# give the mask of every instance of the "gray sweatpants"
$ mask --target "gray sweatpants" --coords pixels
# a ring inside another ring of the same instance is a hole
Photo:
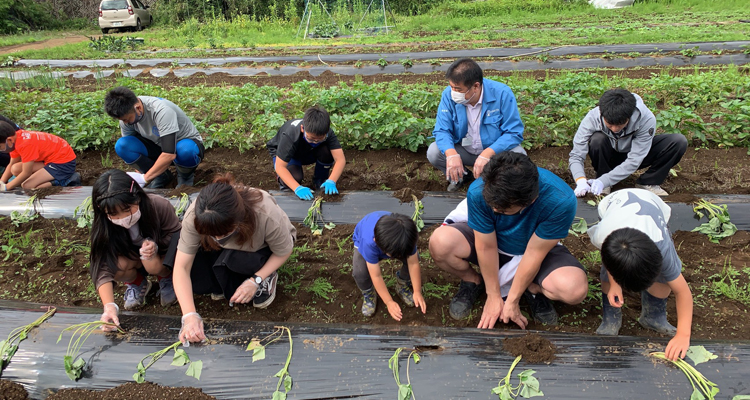
[[[362,291],[373,289],[373,283],[367,267],[367,263],[359,251],[355,247],[353,251],[352,274],[358,287]],[[408,281],[410,281],[410,278],[407,261],[408,260],[404,259],[399,261],[402,261],[403,265],[399,274],[401,279]]]

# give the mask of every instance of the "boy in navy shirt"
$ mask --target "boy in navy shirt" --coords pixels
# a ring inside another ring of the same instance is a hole
[[[402,318],[402,310],[390,295],[383,279],[379,262],[384,259],[393,258],[402,261],[403,267],[397,274],[396,291],[407,306],[416,306],[426,313],[426,304],[421,292],[421,276],[417,250],[418,232],[415,223],[405,215],[381,211],[377,211],[367,215],[356,225],[353,235],[354,248],[353,255],[353,276],[364,297],[362,312],[368,318],[375,313],[378,295],[383,299],[392,318],[399,322]]]

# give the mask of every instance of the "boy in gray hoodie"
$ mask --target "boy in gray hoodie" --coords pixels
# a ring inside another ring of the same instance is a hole
[[[641,97],[624,89],[613,89],[604,93],[600,99],[597,107],[590,111],[583,120],[575,134],[573,148],[569,157],[569,168],[576,182],[575,195],[581,197],[589,193],[596,195],[609,194],[612,186],[626,178],[637,170],[648,167],[636,182],[636,187],[647,190],[659,196],[669,195],[660,186],[668,175],[670,169],[679,162],[687,148],[687,139],[681,134],[655,135],[656,121],[654,114],[646,107]],[[584,164],[587,153],[591,158],[596,174],[596,179],[587,179],[584,169]]]

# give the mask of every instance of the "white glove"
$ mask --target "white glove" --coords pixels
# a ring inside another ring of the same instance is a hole
[[[143,174],[136,172],[127,172],[128,175],[137,183],[142,187],[144,187],[147,183],[147,182],[144,177],[144,174]]]
[[[109,323],[113,323],[119,327],[119,321],[118,317],[119,311],[119,307],[114,303],[108,303],[104,305],[104,310],[102,315],[100,321]],[[101,329],[108,332],[117,330],[117,327],[109,325],[102,325]]]
[[[591,191],[591,188],[587,182],[588,181],[584,178],[579,178],[576,182],[576,187],[574,191],[576,197],[582,197],[586,195],[587,193]]]
[[[205,340],[203,320],[197,312],[190,312],[184,315],[183,315],[181,320],[182,324],[178,338],[182,342],[184,347],[189,347],[190,342],[199,342]]]
[[[0,183],[0,192],[4,192],[7,191],[7,188],[5,183],[1,182]]]
[[[603,182],[602,182],[598,179],[594,179],[592,180],[588,180],[588,184],[590,185],[591,189],[591,193],[595,195],[601,195],[602,191],[604,187]]]

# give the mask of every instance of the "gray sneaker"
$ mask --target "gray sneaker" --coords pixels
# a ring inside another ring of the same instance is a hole
[[[462,187],[464,183],[463,179],[462,179],[458,181],[451,181],[447,188],[448,193],[449,192],[453,192],[457,191]]]
[[[276,294],[276,289],[278,277],[278,274],[275,272],[267,278],[262,281],[258,290],[253,300],[253,307],[263,309],[268,307],[272,303],[275,298]]]
[[[172,280],[172,276],[162,278],[158,281],[159,285],[159,289],[161,304],[163,307],[169,306],[177,302],[177,299]]]
[[[396,291],[399,296],[407,307],[414,307],[413,292],[411,281],[404,280],[400,276],[400,271],[397,271],[396,276]]]
[[[636,184],[635,187],[641,189],[647,190],[661,197],[668,196],[669,194],[658,185],[644,185]]]
[[[377,299],[378,297],[374,287],[362,292],[363,296],[363,304],[361,310],[362,314],[366,317],[371,317],[375,313],[377,305]]]
[[[152,284],[145,276],[140,285],[126,284],[126,289],[124,297],[124,306],[125,310],[133,310],[141,307],[145,305],[147,295],[151,289]]]

